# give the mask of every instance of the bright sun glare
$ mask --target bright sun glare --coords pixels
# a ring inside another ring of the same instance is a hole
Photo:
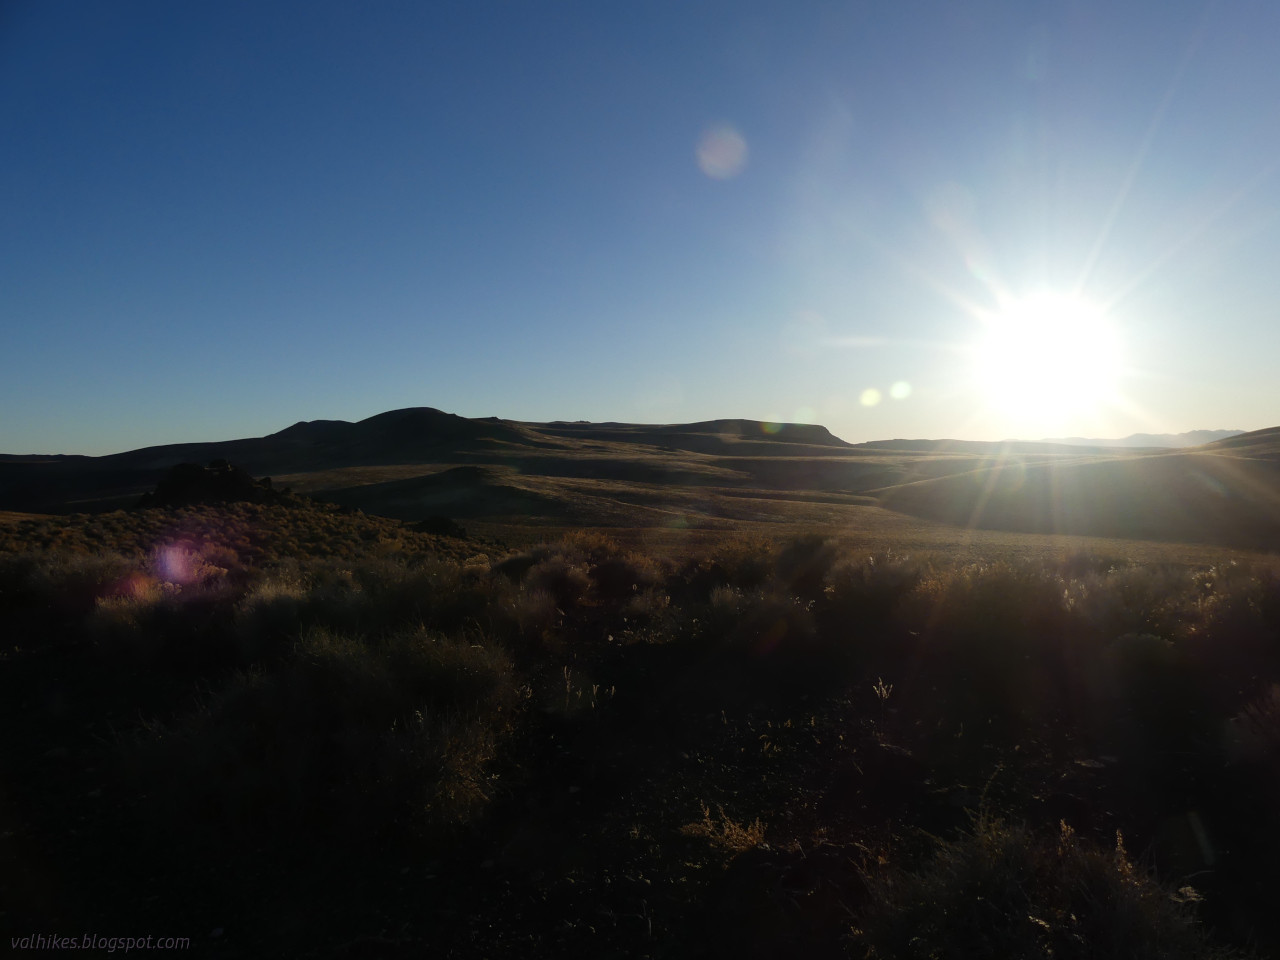
[[[1074,419],[1094,416],[1116,400],[1121,368],[1121,347],[1115,329],[1102,309],[1077,296],[1053,293],[1043,293],[1006,303],[999,311],[984,317],[985,329],[974,350],[976,382],[994,413],[1028,427],[1047,430],[1069,424]]]

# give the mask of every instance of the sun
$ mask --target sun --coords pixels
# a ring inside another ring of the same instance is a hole
[[[1000,310],[983,316],[984,331],[973,349],[975,384],[993,412],[1012,424],[1047,430],[1092,418],[1117,401],[1123,354],[1116,328],[1104,310],[1076,295],[1045,292],[1007,302]]]

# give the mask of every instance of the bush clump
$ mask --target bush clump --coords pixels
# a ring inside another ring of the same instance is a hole
[[[1056,838],[1046,838],[982,813],[961,838],[940,844],[932,858],[916,870],[873,868],[869,873],[869,901],[858,920],[854,938],[866,957],[932,960],[967,960],[974,957],[1050,957],[1067,960],[1223,960],[1236,955],[1212,944],[1207,931],[1195,922],[1191,907],[1201,896],[1188,885],[1175,892],[1166,890],[1132,864],[1118,833],[1114,852],[1080,840],[1064,822]]]
[[[226,841],[306,840],[311,835],[381,836],[396,826],[420,833],[462,821],[486,801],[485,770],[500,739],[510,727],[520,696],[509,659],[494,645],[447,638],[418,628],[371,639],[316,627],[302,634],[289,661],[271,668],[235,674],[206,704],[172,722],[154,725],[131,750],[130,762],[138,780],[151,786],[160,820],[181,810],[171,827],[189,832],[192,821]]]

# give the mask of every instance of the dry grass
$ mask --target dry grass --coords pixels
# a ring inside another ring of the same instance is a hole
[[[759,846],[765,842],[765,827],[758,818],[749,823],[739,823],[726,815],[722,806],[717,805],[717,815],[713,818],[709,805],[701,804],[702,819],[681,826],[680,833],[686,836],[704,839],[717,847],[735,854],[741,853]]]

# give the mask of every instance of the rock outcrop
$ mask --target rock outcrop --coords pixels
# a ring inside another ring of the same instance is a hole
[[[212,460],[205,468],[195,463],[180,463],[169,469],[154,491],[143,495],[136,506],[144,507],[179,506],[203,503],[243,502],[262,503],[277,503],[290,502],[293,498],[289,488],[279,492],[273,488],[271,478],[254,479],[249,473],[225,460]]]

